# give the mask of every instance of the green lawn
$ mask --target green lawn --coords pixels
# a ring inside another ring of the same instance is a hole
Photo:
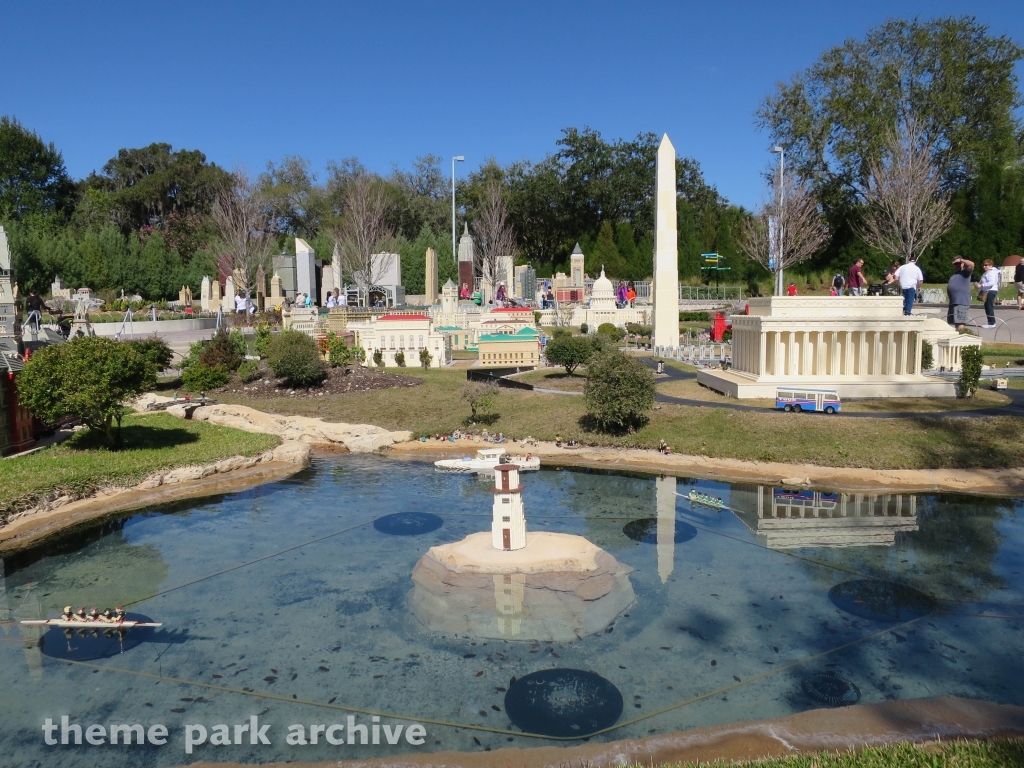
[[[1024,765],[1024,739],[985,741],[962,741],[921,745],[905,744],[868,749],[852,752],[823,752],[751,762],[728,763],[735,768],[1014,768]],[[680,764],[663,764],[660,768],[690,768],[697,765],[692,763]]]
[[[250,433],[202,422],[188,421],[161,413],[126,416],[123,427],[126,448],[113,453],[101,447],[95,436],[84,430],[61,444],[20,457],[0,460],[0,523],[11,512],[29,505],[31,501],[56,490],[80,497],[112,483],[127,485],[137,482],[155,470],[181,465],[209,463],[235,455],[255,455],[277,446],[281,441],[275,436]]]
[[[648,425],[636,433],[619,437],[590,431],[585,427],[583,398],[514,390],[501,390],[488,429],[516,438],[528,435],[548,441],[559,435],[593,445],[656,448],[662,438],[678,453],[737,459],[806,463],[828,466],[883,468],[1002,467],[1024,464],[1024,419],[1005,416],[969,419],[859,419],[855,423],[820,414],[757,413],[695,406],[657,405]],[[419,436],[465,428],[471,410],[460,394],[465,381],[465,371],[408,369],[402,373],[424,379],[420,387],[346,393],[334,397],[257,400],[225,395],[220,400],[240,403],[286,415],[306,415],[340,422],[373,424],[394,430],[407,429]]]
[[[567,374],[563,367],[538,369],[515,377],[517,381],[529,383],[539,388],[582,392],[585,381],[585,368],[578,368],[571,374]]]

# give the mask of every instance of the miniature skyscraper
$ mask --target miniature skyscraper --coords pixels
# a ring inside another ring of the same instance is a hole
[[[6,235],[2,226],[0,226],[0,336],[15,336],[16,308],[13,287],[13,280],[12,263]]]
[[[464,231],[459,241],[458,248],[458,268],[459,290],[465,284],[472,293],[474,287],[475,259],[474,243],[472,238],[468,232],[468,224],[464,226]]]
[[[658,149],[656,164],[656,203],[655,220],[656,230],[655,241],[653,295],[653,346],[674,349],[679,345],[678,256],[676,170],[676,152],[666,133]]]
[[[524,548],[526,544],[526,527],[524,507],[521,495],[522,488],[519,478],[519,466],[514,464],[502,464],[495,467],[495,481],[492,517],[492,545],[494,549],[510,551]]]
[[[436,303],[438,298],[438,261],[436,251],[432,248],[427,247],[425,254],[425,305],[430,306]]]

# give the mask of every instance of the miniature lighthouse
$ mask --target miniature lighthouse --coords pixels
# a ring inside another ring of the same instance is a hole
[[[521,495],[522,487],[519,480],[519,466],[515,464],[502,464],[495,467],[495,481],[492,520],[492,545],[494,549],[509,551],[523,549],[526,545],[526,526],[524,508]]]

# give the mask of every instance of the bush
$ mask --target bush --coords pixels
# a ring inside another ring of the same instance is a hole
[[[383,355],[381,349],[376,349],[373,354],[373,361],[375,365],[379,368],[383,368],[384,364]]]
[[[923,341],[922,345],[921,366],[921,370],[925,371],[930,369],[934,366],[933,348],[932,344],[927,341]]]
[[[125,342],[137,350],[148,362],[152,364],[157,372],[167,369],[173,360],[173,351],[166,342],[155,335],[151,337]]]
[[[15,379],[21,404],[44,422],[55,423],[67,417],[77,417],[91,429],[101,433],[108,449],[121,446],[120,422],[127,410],[125,403],[142,392],[150,378],[151,364],[134,346],[103,337],[78,337],[64,344],[44,347],[35,352]]]
[[[612,432],[631,431],[645,424],[648,418],[648,413],[653,406],[655,394],[655,380],[652,370],[638,360],[616,351],[607,351],[594,356],[588,364],[584,395],[587,412],[600,430]]]
[[[198,392],[210,390],[224,386],[230,378],[230,372],[226,366],[220,363],[211,365],[202,362],[198,362],[187,367],[182,374],[182,385],[185,390],[191,392]]]
[[[348,366],[352,364],[354,360],[353,352],[346,344],[344,338],[338,336],[332,332],[329,332],[326,339],[328,360],[331,367]]]
[[[572,374],[578,366],[587,364],[594,352],[594,348],[590,340],[581,336],[559,335],[549,341],[545,348],[545,355],[551,363],[564,367],[568,374]]]
[[[255,360],[247,360],[240,365],[237,372],[242,382],[249,383],[260,378],[260,371],[259,362]]]
[[[268,348],[272,338],[272,332],[269,324],[261,323],[255,327],[254,348],[257,354],[262,358],[266,357]]]
[[[680,313],[680,321],[701,322],[706,322],[710,321],[710,314],[705,311],[684,311]]]
[[[230,334],[222,328],[216,333],[212,339],[201,346],[198,356],[198,362],[210,367],[221,365],[230,371],[236,370],[243,361],[245,352],[245,340],[240,332],[234,331]]]
[[[283,379],[291,386],[306,387],[322,382],[327,376],[326,366],[320,355],[316,341],[300,331],[289,330],[281,333],[272,340],[268,348],[268,362],[275,375]]]
[[[397,366],[401,367],[405,367],[406,363],[405,356],[403,351],[399,350],[395,355],[395,361]]]
[[[540,311],[535,310],[533,313],[535,322],[536,323],[534,324],[539,326],[541,321],[542,315]]]
[[[617,341],[621,340],[625,334],[623,330],[611,323],[603,323],[598,326],[597,333]]]
[[[977,388],[981,373],[983,358],[983,353],[980,346],[971,346],[962,348],[961,357],[961,372],[959,382],[959,395],[965,398],[972,397]]]
[[[580,332],[583,334],[587,334],[589,329],[589,325],[586,323],[581,323],[580,328]]]
[[[421,365],[424,369],[429,369],[432,359],[432,357],[427,349],[421,349],[419,354],[419,358]]]
[[[468,382],[462,386],[461,398],[467,401],[471,409],[470,423],[474,423],[485,414],[490,415],[497,402],[500,392],[496,383],[480,382]]]
[[[652,335],[652,327],[649,325],[644,325],[637,323],[628,323],[626,326],[627,332],[634,335],[649,337]]]

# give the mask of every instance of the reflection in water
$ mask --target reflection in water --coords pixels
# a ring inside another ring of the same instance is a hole
[[[628,576],[632,569],[616,561],[614,557],[602,552],[597,557],[598,569],[588,572],[551,572],[524,574],[461,573],[449,569],[428,555],[421,558],[414,568],[412,576],[415,586],[410,598],[412,612],[429,631],[475,637],[567,642],[602,631],[634,600],[634,592]]]
[[[897,532],[918,531],[916,506],[918,498],[913,495],[891,494],[876,495],[848,493],[828,493],[806,490],[795,491],[764,486],[738,485],[732,488],[730,498],[732,509],[750,530],[765,539],[766,546],[772,549],[785,549],[805,547],[893,546]]]
[[[658,556],[658,572],[662,583],[666,583],[674,568],[675,523],[676,511],[676,489],[677,485],[675,477],[663,477],[656,480],[658,532],[657,552]]]

